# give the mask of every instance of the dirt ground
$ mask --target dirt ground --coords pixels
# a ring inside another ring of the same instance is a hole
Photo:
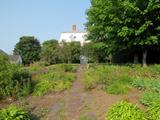
[[[144,108],[139,102],[139,97],[141,93],[141,92],[135,89],[132,89],[128,94],[124,95],[111,95],[106,93],[102,90],[99,87],[90,91],[86,91],[84,88],[83,81],[83,68],[84,67],[80,66],[77,72],[77,78],[73,85],[71,89],[60,93],[53,93],[46,95],[42,97],[37,97],[31,96],[16,103],[26,107],[27,106],[32,112],[34,119],[39,120],[104,120],[105,114],[109,107],[116,103],[118,101],[123,100],[127,100],[133,103],[138,105],[140,108],[144,109]],[[3,100],[1,103],[0,101],[0,107],[2,107],[6,104]],[[7,104],[10,102],[6,103]]]

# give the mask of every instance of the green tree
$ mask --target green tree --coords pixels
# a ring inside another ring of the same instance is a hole
[[[69,46],[70,46],[71,52],[71,62],[74,63],[79,63],[80,62],[81,48],[80,42],[71,42]]]
[[[107,62],[106,60],[108,59],[109,61],[108,56],[109,58],[108,50],[108,46],[102,42],[96,42],[98,43],[92,42],[88,43],[87,43],[83,46],[82,51],[83,55],[87,57],[88,57],[90,63],[91,62],[95,62],[102,63]]]
[[[32,63],[37,61],[40,60],[40,54],[41,48],[40,43],[35,37],[31,36],[24,36],[20,38],[20,40],[16,45],[14,49],[14,54],[16,54],[21,55],[23,62],[24,65]]]
[[[58,55],[62,63],[79,63],[80,56],[81,52],[81,46],[79,42],[72,42],[68,43],[66,42],[62,42],[57,49],[58,49],[57,52],[58,50]]]
[[[58,43],[58,41],[54,39],[46,41],[42,44],[41,55],[41,60],[45,61],[46,63],[50,65],[53,64],[58,63],[59,62],[57,49]]]
[[[137,51],[142,51],[142,60],[143,66],[146,66],[147,54],[147,53],[150,48],[157,47],[160,45],[159,39],[160,37],[160,11],[160,4],[159,0],[106,0],[92,0],[91,3],[92,3],[91,7],[87,12],[88,17],[88,21],[86,25],[89,32],[89,39],[91,39],[99,42],[103,41],[111,47],[111,51],[113,52],[118,50],[131,49],[136,52],[134,54],[134,59],[137,60]]]

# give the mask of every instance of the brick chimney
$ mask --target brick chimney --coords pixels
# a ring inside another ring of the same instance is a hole
[[[77,28],[76,25],[73,25],[72,28],[72,32],[77,32]]]

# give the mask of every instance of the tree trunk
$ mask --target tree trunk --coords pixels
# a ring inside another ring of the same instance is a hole
[[[143,55],[142,58],[143,56],[142,61],[143,67],[146,67],[147,65],[147,51],[148,53],[147,49],[144,49],[143,51]]]
[[[138,54],[136,52],[134,55],[134,64],[138,64],[139,60],[138,62]]]

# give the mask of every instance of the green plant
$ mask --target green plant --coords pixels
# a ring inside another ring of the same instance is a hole
[[[149,90],[153,90],[159,93],[160,93],[160,81],[153,79],[144,78],[140,77],[136,77],[134,81],[133,79],[132,85],[133,83],[133,86],[138,88],[139,89],[145,90],[145,89]]]
[[[54,87],[53,83],[52,83],[48,80],[43,80],[41,81],[36,85],[34,89],[33,94],[37,96],[41,96],[47,93],[52,91]]]
[[[18,98],[16,97],[26,96],[30,93],[31,89],[31,77],[30,73],[26,70],[22,69],[20,66],[12,64],[6,62],[6,63],[3,64],[3,69],[1,66],[0,77],[0,93],[1,97],[0,97],[1,99],[6,97],[8,96]]]
[[[42,96],[50,92],[58,92],[71,88],[73,82],[75,78],[75,74],[71,72],[65,72],[62,70],[58,68],[59,69],[56,69],[52,70],[52,69],[47,73],[42,74],[38,75],[36,79],[38,80],[36,85],[35,86],[33,91],[33,95],[40,96]]]
[[[154,91],[145,91],[142,95],[140,99],[140,102],[145,105],[147,106],[151,106],[155,103],[159,101],[160,103],[160,94]]]
[[[116,95],[120,94],[124,94],[128,92],[131,87],[129,85],[122,83],[117,82],[113,83],[110,85],[106,87],[106,92],[110,94],[116,94]]]
[[[105,120],[146,120],[144,116],[144,114],[137,106],[133,105],[130,103],[124,101],[120,101],[122,102],[119,102],[111,107],[107,113],[106,112]]]
[[[70,64],[62,64],[61,66],[64,70],[66,72],[75,72],[76,70],[74,66]]]
[[[146,113],[147,117],[147,120],[160,120],[160,101],[157,101],[159,102],[155,102],[154,104],[151,104],[153,105],[149,107]]]
[[[30,120],[30,117],[29,112],[26,111],[21,108],[11,105],[12,106],[10,106],[7,108],[0,110],[0,120]]]

